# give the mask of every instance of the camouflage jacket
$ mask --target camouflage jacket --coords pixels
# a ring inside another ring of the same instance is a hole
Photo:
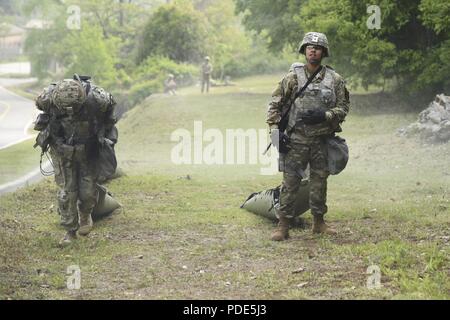
[[[205,75],[210,75],[212,73],[213,69],[212,64],[210,63],[203,63],[202,66],[202,74]]]
[[[116,103],[111,94],[89,82],[83,82],[83,86],[86,88],[87,94],[86,100],[78,112],[70,116],[66,114],[55,105],[52,101],[52,93],[57,83],[53,83],[46,87],[36,99],[36,107],[46,116],[47,122],[39,125],[36,124],[35,129],[41,131],[38,136],[37,143],[44,149],[44,141],[53,148],[65,144],[70,145],[92,143],[96,144],[106,138],[116,143],[117,141],[117,131],[115,127],[116,120],[115,115],[115,107]]]
[[[269,103],[266,121],[271,128],[278,126],[282,116],[293,102],[294,97],[298,89],[297,75],[296,74],[292,67],[291,68],[288,73],[278,84],[272,94],[271,102]],[[345,82],[340,75],[333,71],[331,67],[325,66],[312,82],[312,84],[321,82],[324,78],[326,72],[330,72],[334,79],[334,91],[336,98],[334,106],[328,110],[331,114],[331,119],[326,120],[333,129],[329,131],[341,131],[339,124],[344,120],[349,110],[350,105],[349,98],[349,93],[345,86]],[[307,79],[310,75],[304,66],[304,71]],[[293,104],[291,109],[295,107]]]

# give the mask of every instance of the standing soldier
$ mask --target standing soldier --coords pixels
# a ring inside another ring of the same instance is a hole
[[[52,84],[41,93],[36,100],[36,107],[43,112],[38,119],[36,129],[41,131],[38,136],[37,143],[45,151],[49,148],[55,172],[55,180],[60,189],[58,193],[58,212],[61,217],[61,225],[68,231],[59,245],[68,245],[76,238],[77,234],[85,236],[91,231],[93,224],[91,214],[97,202],[97,191],[96,186],[97,174],[101,164],[97,161],[100,149],[107,144],[111,145],[115,143],[117,138],[117,133],[114,126],[116,121],[114,114],[115,102],[111,94],[90,82],[88,77],[80,77],[76,74],[73,79],[66,79]]]
[[[344,120],[349,110],[349,93],[346,89],[344,79],[330,67],[321,65],[322,58],[329,56],[330,52],[327,38],[323,33],[310,32],[305,35],[299,47],[299,53],[305,54],[307,64],[294,63],[289,72],[279,83],[272,95],[272,99],[268,108],[267,122],[270,127],[272,144],[278,147],[280,154],[280,168],[283,172],[283,179],[280,197],[279,224],[272,236],[272,241],[285,241],[289,236],[289,228],[290,220],[294,215],[293,209],[296,195],[300,186],[301,179],[305,177],[304,171],[309,163],[310,171],[310,206],[313,217],[313,223],[312,232],[333,234],[336,232],[324,223],[324,215],[327,211],[326,199],[328,170],[327,153],[323,140],[342,130],[340,125]],[[284,113],[288,116],[287,129],[281,133],[278,126]],[[309,84],[300,96],[293,101],[295,94],[311,79]]]
[[[213,68],[212,63],[211,65],[209,56],[206,56],[204,60],[205,60],[203,64],[202,65],[202,82],[201,91],[203,94],[205,86],[206,84],[206,91],[208,94],[210,85],[210,79]]]

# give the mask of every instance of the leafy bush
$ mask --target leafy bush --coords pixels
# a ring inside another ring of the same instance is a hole
[[[169,73],[174,75],[178,84],[182,86],[192,84],[196,76],[198,76],[199,68],[193,65],[184,63],[178,63],[164,56],[150,56],[137,67],[132,78],[139,82],[143,80],[159,79],[162,84]]]
[[[178,86],[185,86],[193,84],[198,76],[199,71],[198,67],[188,64],[178,63],[166,57],[158,56],[151,56],[138,66],[131,77],[132,84],[126,97],[126,104],[131,106],[140,102],[152,94],[162,91],[164,81],[168,76],[168,74],[173,74]]]
[[[278,72],[287,72],[291,63],[297,61],[298,59],[294,54],[284,53],[278,56],[269,53],[262,47],[256,47],[241,57],[234,59],[230,59],[224,67],[224,75],[235,77],[240,77],[258,74],[268,74]],[[219,77],[218,72],[213,75]]]
[[[154,79],[152,80],[148,80],[141,82],[137,83],[130,88],[129,92],[129,96],[133,104],[137,103],[143,100],[147,97],[156,92],[162,89],[162,85],[161,84],[158,80]]]

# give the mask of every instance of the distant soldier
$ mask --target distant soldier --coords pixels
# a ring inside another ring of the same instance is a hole
[[[59,245],[68,245],[76,238],[77,234],[84,236],[90,233],[93,226],[92,212],[97,202],[98,193],[96,185],[101,165],[99,158],[100,151],[107,146],[113,146],[117,141],[117,131],[115,127],[116,119],[114,113],[115,102],[111,94],[107,92],[102,88],[94,85],[89,79],[75,75],[73,79],[66,79],[50,85],[36,99],[36,107],[43,112],[36,123],[35,129],[40,131],[36,143],[45,151],[49,149],[55,172],[55,180],[60,189],[58,193],[58,210],[61,220],[61,225],[68,231]]]
[[[202,65],[202,82],[201,91],[203,94],[206,84],[206,92],[208,93],[209,91],[211,74],[213,70],[213,67],[211,63],[210,64],[210,60],[209,56],[206,56]]]
[[[169,74],[167,79],[164,82],[164,93],[167,93],[171,95],[176,95],[176,91],[177,85],[175,81],[174,76],[173,74]]]
[[[304,54],[307,64],[294,63],[290,71],[280,82],[272,94],[272,100],[269,105],[266,123],[270,125],[272,144],[279,147],[279,152],[283,155],[283,179],[280,196],[279,224],[272,236],[272,240],[277,241],[287,240],[290,221],[295,215],[295,202],[304,172],[309,164],[310,172],[310,193],[309,202],[313,219],[312,232],[334,234],[335,230],[325,224],[324,217],[328,209],[326,204],[327,188],[327,179],[330,174],[327,157],[327,151],[324,144],[325,139],[342,130],[340,125],[349,111],[349,95],[343,78],[329,66],[322,66],[322,59],[329,56],[330,52],[327,38],[324,34],[316,32],[308,32],[304,37],[299,47],[299,53]],[[278,129],[283,114],[288,114],[288,121],[287,128],[282,132]],[[296,93],[305,86],[303,93],[296,99]]]

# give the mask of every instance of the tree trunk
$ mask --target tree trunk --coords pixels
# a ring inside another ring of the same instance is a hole
[[[124,19],[123,4],[124,0],[119,0],[119,7],[120,5],[119,12],[119,25],[122,27],[124,24]]]

